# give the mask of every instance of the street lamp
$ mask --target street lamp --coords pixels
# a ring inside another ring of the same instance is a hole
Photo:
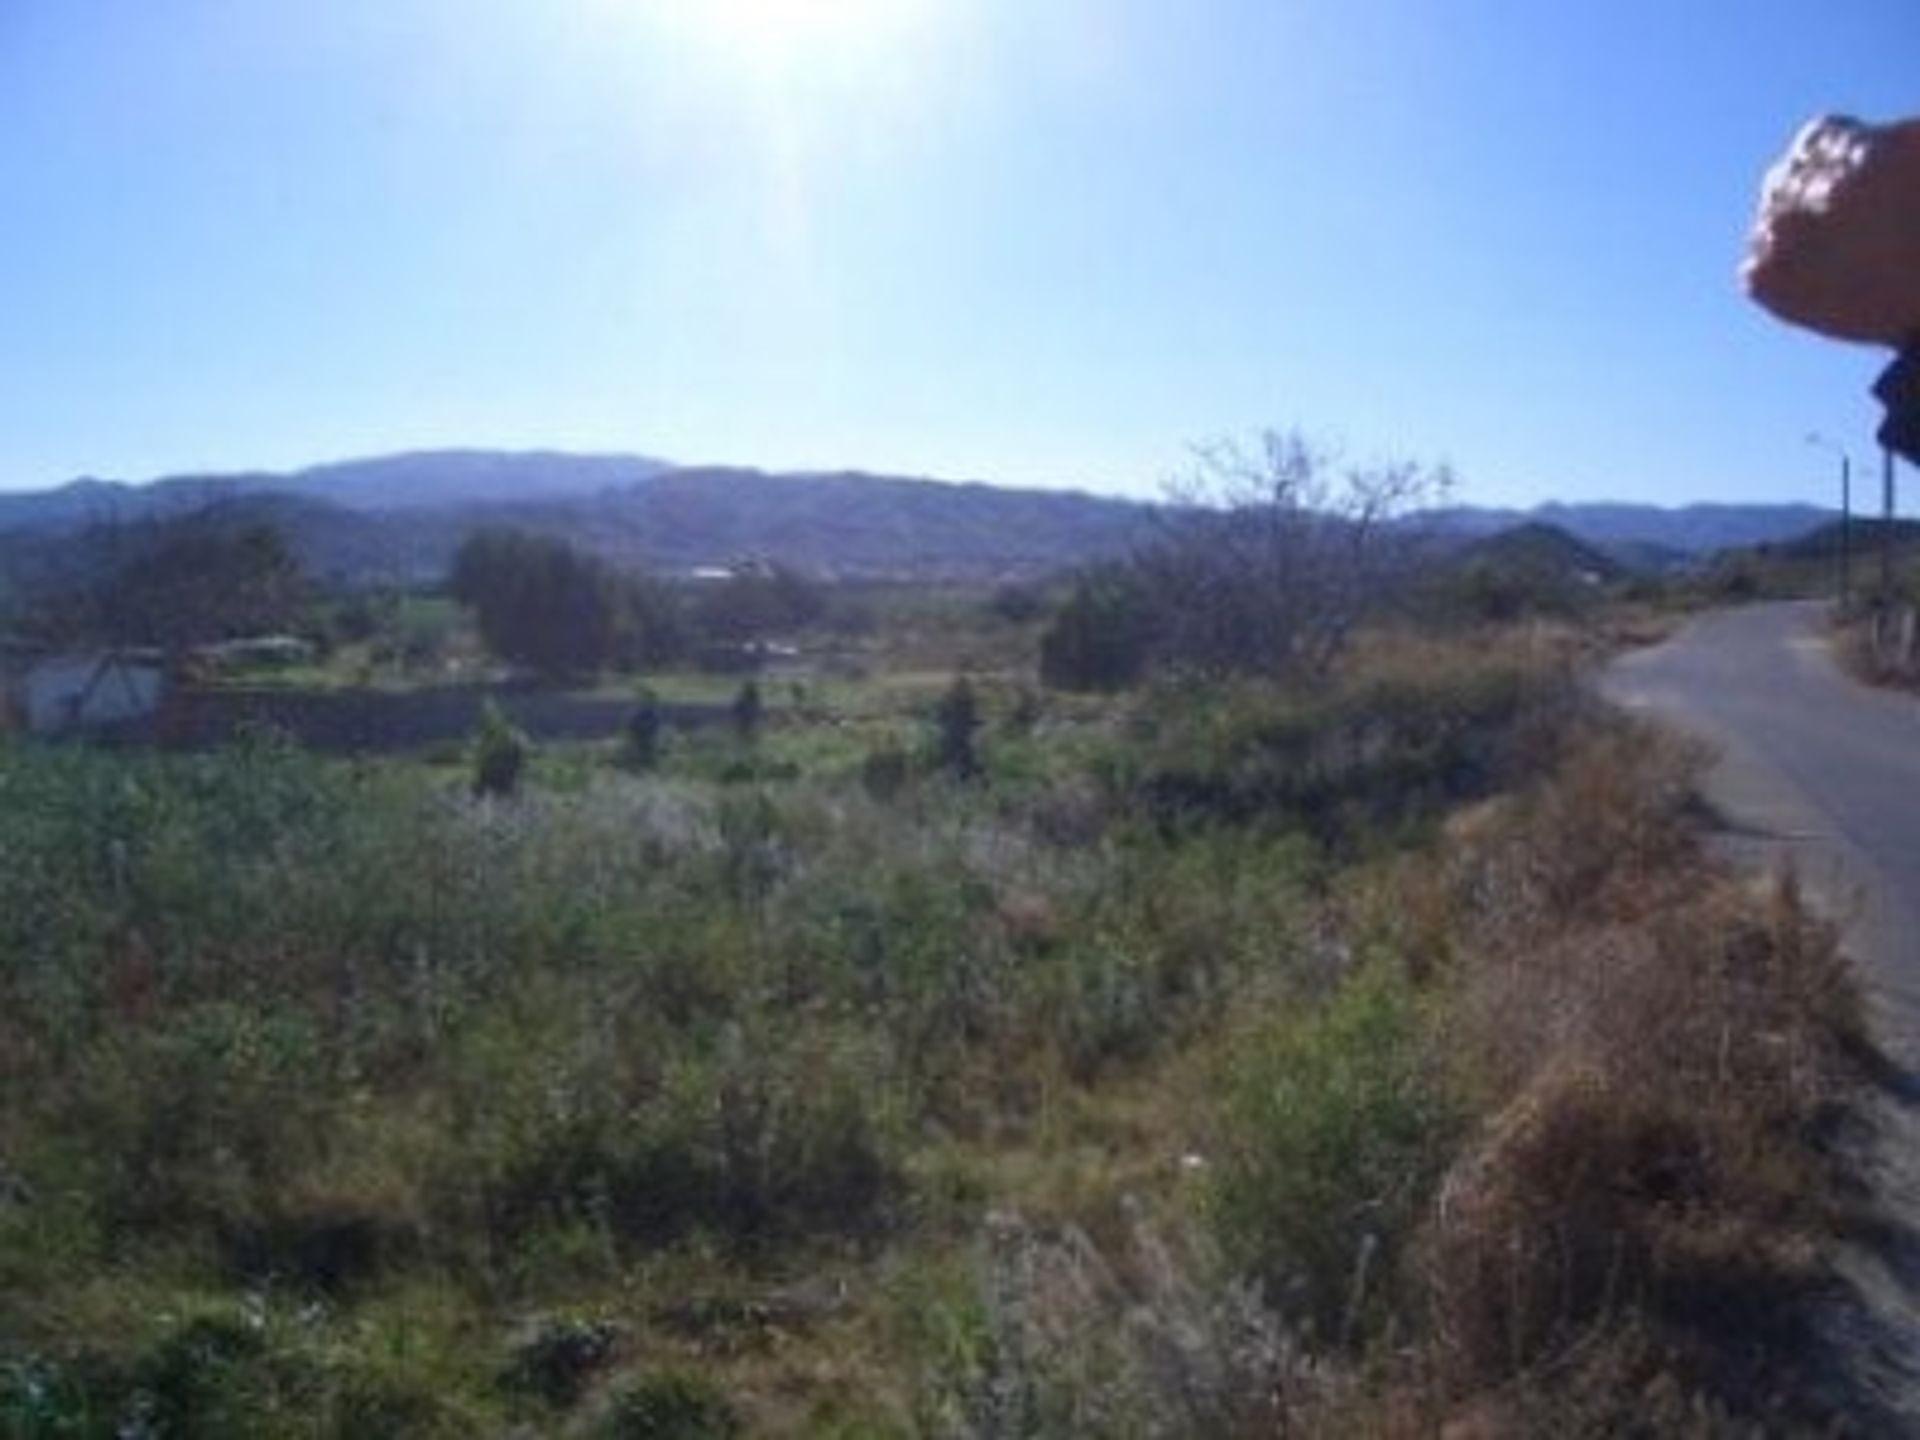
[[[1839,604],[1843,614],[1849,607],[1851,583],[1851,457],[1846,449],[1816,431],[1805,436],[1807,444],[1830,451],[1839,457],[1841,485],[1841,518],[1839,544]]]

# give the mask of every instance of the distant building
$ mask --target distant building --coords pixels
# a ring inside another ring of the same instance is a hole
[[[158,709],[165,689],[165,670],[158,652],[122,649],[58,652],[15,642],[0,642],[0,728],[40,735],[60,735],[120,724],[150,716]]]
[[[192,653],[192,658],[209,669],[223,671],[253,668],[283,668],[311,663],[316,657],[315,645],[306,639],[285,635],[269,635],[223,641],[199,646]]]

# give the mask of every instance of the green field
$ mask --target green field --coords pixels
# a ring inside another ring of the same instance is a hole
[[[0,1433],[15,1434],[994,1434],[1270,1433],[1279,1392],[1288,1424],[1334,1433],[1437,1420],[1481,1393],[1607,1430],[1613,1374],[1676,1376],[1685,1405],[1722,1403],[1665,1319],[1670,1274],[1697,1290],[1745,1283],[1693,1226],[1619,1194],[1655,1138],[1710,1129],[1752,1152],[1688,1172],[1713,1223],[1749,1224],[1756,1254],[1789,1254],[1811,1227],[1812,1164],[1781,1136],[1825,1099],[1833,1020],[1800,983],[1829,953],[1793,909],[1765,916],[1704,867],[1688,830],[1683,767],[1651,738],[1593,714],[1575,687],[1581,636],[1533,630],[1377,638],[1313,690],[1225,682],[1069,698],[982,676],[970,779],[945,766],[934,711],[952,676],[916,669],[925,637],[889,645],[890,672],[779,685],[756,732],[671,732],[644,767],[617,742],[536,749],[515,794],[476,798],[468,758],[321,760],[272,741],[179,758],[8,744],[0,758]],[[1514,1106],[1588,1126],[1595,1092],[1618,1122],[1588,1134],[1602,1206],[1590,1215],[1561,1167],[1497,1149]],[[1677,1010],[1737,1008],[1769,1037],[1790,1036],[1792,1068],[1756,1037],[1703,1076]],[[1593,948],[1626,925],[1648,955],[1604,1001],[1580,988]],[[1736,944],[1778,957],[1779,986],[1720,994],[1713,956]],[[1611,1245],[1621,1283],[1551,1270],[1547,1250]],[[662,697],[722,699],[739,681],[659,676]],[[1542,1246],[1537,1277],[1485,1270],[1514,1245]],[[1602,1016],[1641,1012],[1631,1063]],[[1578,1087],[1546,1033],[1574,1034]],[[1560,1232],[1567,1204],[1597,1233]]]

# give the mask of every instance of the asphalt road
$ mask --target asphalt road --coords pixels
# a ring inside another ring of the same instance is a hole
[[[1866,1130],[1856,1172],[1872,1197],[1872,1223],[1854,1225],[1835,1253],[1837,1286],[1816,1320],[1847,1408],[1859,1416],[1859,1434],[1920,1435],[1920,697],[1860,686],[1838,669],[1826,641],[1824,604],[1777,604],[1716,613],[1697,620],[1664,644],[1621,657],[1602,678],[1606,695],[1710,741],[1718,756],[1708,776],[1707,795],[1728,824],[1727,839],[1737,858],[1792,862],[1812,899],[1839,922],[1867,1000],[1879,1048],[1890,1064],[1865,1103]]]
[[[1623,656],[1605,674],[1602,689],[1612,699],[1665,720],[1712,743],[1719,757],[1709,776],[1708,795],[1728,821],[1734,846],[1792,861],[1815,899],[1837,918],[1880,1006],[1885,1043],[1920,1063],[1920,697],[1862,686],[1839,670],[1824,639],[1826,607],[1818,603],[1760,605],[1705,615],[1663,644]]]

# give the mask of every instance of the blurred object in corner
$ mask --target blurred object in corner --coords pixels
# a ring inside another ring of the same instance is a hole
[[[1831,337],[1901,348],[1920,337],[1920,119],[1879,127],[1844,117],[1824,117],[1803,127],[1786,153],[1767,174],[1743,272],[1748,291],[1756,301],[1782,319]]]
[[[1873,389],[1888,411],[1878,437],[1883,445],[1920,464],[1920,118],[1877,127],[1848,117],[1827,116],[1808,123],[1767,174],[1742,273],[1747,291],[1757,303],[1782,319],[1833,338],[1892,347],[1901,353]]]

